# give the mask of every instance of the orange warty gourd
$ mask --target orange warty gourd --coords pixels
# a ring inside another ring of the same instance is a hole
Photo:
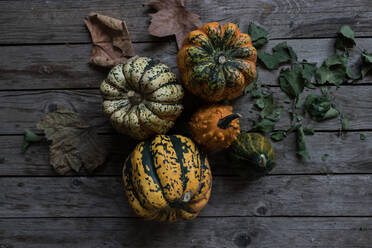
[[[257,51],[252,45],[250,36],[240,32],[239,28],[233,23],[222,25],[216,22],[205,24],[201,29],[193,31],[186,37],[180,50],[177,56],[177,63],[184,85],[189,91],[207,101],[211,102],[215,102],[227,99],[233,99],[241,96],[245,87],[249,84],[253,82],[256,76],[256,69]]]
[[[207,150],[211,150],[224,149],[229,147],[237,138],[240,133],[239,119],[240,115],[232,112],[232,106],[226,105],[211,105],[209,106],[203,107],[196,111],[191,118],[189,125],[192,136],[197,143]]]

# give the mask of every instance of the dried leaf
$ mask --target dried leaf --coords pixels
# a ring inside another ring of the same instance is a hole
[[[87,124],[83,123],[78,114],[61,106],[57,105],[56,111],[46,114],[44,118],[37,124],[37,128],[43,130],[48,140],[52,141],[50,148],[50,161],[57,173],[64,175],[73,171],[78,172],[83,166],[90,172],[91,172],[105,161],[106,156],[106,152],[103,145],[99,140],[97,135],[93,131]]]
[[[121,63],[125,63],[129,58],[135,56],[134,50],[130,38],[126,25],[124,21],[107,16],[95,13],[91,13],[84,21],[91,35],[93,46],[92,54],[89,63],[104,67],[112,67],[116,65]]]
[[[176,35],[177,45],[179,49],[181,47],[184,39],[190,32],[197,29],[202,26],[202,23],[199,16],[195,14],[188,12],[185,8],[185,0],[151,0],[145,3],[145,4],[157,10],[157,12],[149,15],[152,17],[151,24],[148,30],[150,34],[158,37],[162,37],[172,35]]]

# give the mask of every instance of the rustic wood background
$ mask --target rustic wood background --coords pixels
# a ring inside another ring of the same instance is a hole
[[[83,23],[83,18],[93,11],[124,19],[127,23],[137,55],[156,57],[176,70],[176,46],[174,37],[162,38],[151,37],[147,32],[150,10],[142,5],[142,1],[118,0],[64,0],[0,0],[0,244],[0,248],[33,247],[183,247],[278,247],[282,248],[305,247],[372,247],[372,82],[370,77],[351,85],[331,89],[339,107],[350,120],[351,129],[341,137],[337,137],[339,124],[338,119],[314,124],[316,135],[307,137],[311,159],[302,160],[295,156],[295,141],[293,135],[284,141],[274,145],[277,152],[277,166],[270,175],[255,182],[247,182],[233,175],[222,153],[210,155],[214,177],[213,192],[210,202],[195,221],[170,224],[146,222],[134,216],[124,195],[120,175],[122,162],[136,142],[114,132],[101,112],[101,99],[98,88],[107,71],[87,65],[91,50],[90,37]],[[203,21],[239,22],[241,30],[246,31],[250,20],[269,29],[271,40],[267,49],[284,40],[292,45],[300,58],[319,63],[332,53],[335,34],[343,24],[350,24],[356,32],[358,45],[372,52],[372,0],[288,0],[284,1],[270,0],[231,1],[221,0],[187,0],[188,10],[200,15]],[[33,129],[42,116],[56,103],[70,106],[95,126],[110,151],[108,162],[93,175],[60,177],[55,173],[49,163],[47,143],[32,145],[25,155],[21,153],[24,128]],[[277,74],[260,69],[261,80],[270,87],[279,100],[285,97],[278,87]],[[235,109],[248,117],[252,102],[247,95],[234,102]],[[288,116],[284,115],[277,128],[286,128],[289,124]],[[242,118],[242,129],[248,129],[248,120]],[[360,141],[359,133],[365,133],[368,140]],[[330,154],[326,161],[320,160],[324,153]]]

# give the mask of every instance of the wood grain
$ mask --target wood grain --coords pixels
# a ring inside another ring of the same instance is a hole
[[[371,36],[370,21],[372,9],[372,3],[368,0],[357,0],[353,1],[339,0],[317,0],[303,1],[299,0],[289,1],[261,0],[246,1],[202,0],[189,0],[186,9],[199,15],[204,23],[213,21],[230,22],[239,22],[241,30],[246,31],[250,21],[256,22],[264,26],[269,30],[271,38],[295,38],[334,37],[341,25],[348,24],[354,27],[357,36]],[[145,1],[123,1],[119,0],[107,1],[101,0],[85,1],[66,0],[62,2],[57,0],[44,1],[40,0],[33,0],[13,1],[8,0],[0,2],[0,44],[49,43],[63,43],[90,42],[89,34],[83,24],[83,18],[93,11],[123,19],[127,22],[128,29],[134,41],[153,41],[158,39],[149,35],[147,31],[150,20],[147,14],[154,12],[141,4]]]
[[[108,120],[104,117],[101,108],[101,97],[98,90],[45,90],[43,91],[6,91],[0,92],[0,118],[2,121],[0,128],[0,134],[21,134],[25,128],[34,129],[37,122],[49,111],[54,109],[56,104],[61,104],[72,109],[77,112],[100,132],[114,132],[110,125]],[[344,114],[350,121],[350,130],[371,129],[372,112],[368,110],[372,109],[372,86],[344,86],[339,88],[333,87],[329,90],[330,94],[335,98],[335,104]],[[251,119],[256,119],[257,111],[254,111],[253,100],[248,96],[244,96],[235,101],[233,104],[235,111],[244,115],[240,120],[242,130],[248,130],[250,127]],[[186,98],[185,103],[186,109],[183,116],[179,120],[174,132],[183,131],[190,115],[200,106],[201,102],[191,96]],[[314,127],[318,130],[337,130],[341,127],[338,118],[322,122],[316,122],[306,118],[303,125],[310,125]],[[278,104],[286,109],[290,106],[283,101],[288,97],[276,87],[271,89]],[[277,124],[277,129],[286,129],[290,127],[289,116],[287,112],[283,111],[281,120]],[[320,89],[316,91],[305,89],[304,97],[311,92],[320,92]]]
[[[320,132],[312,136],[307,136],[308,150],[312,159],[305,159],[299,158],[296,154],[295,136],[293,134],[283,141],[272,143],[276,153],[276,160],[277,166],[270,174],[276,175],[281,174],[322,174],[345,173],[372,173],[372,168],[370,158],[370,154],[372,154],[372,132],[363,132],[368,139],[361,141],[359,132],[350,132],[340,137],[335,133]],[[44,142],[32,145],[25,154],[22,154],[21,147],[23,140],[23,136],[1,136],[0,141],[0,176],[57,176],[49,162],[49,157],[48,144]],[[122,164],[137,142],[130,140],[124,136],[115,134],[113,135],[100,135],[109,153],[106,163],[95,171],[93,175],[113,175],[120,176]],[[229,162],[225,152],[221,151],[207,154],[215,176],[237,174],[229,166]],[[328,154],[326,161],[321,160],[324,154]],[[87,175],[83,170],[81,175]]]
[[[5,46],[1,48],[0,59],[0,90],[46,89],[79,88],[98,88],[108,72],[107,70],[91,66],[87,64],[91,51],[91,44],[85,44],[83,45],[23,46]],[[298,40],[291,40],[285,41],[294,48],[298,56],[299,61],[306,59],[307,61],[317,63],[319,67],[323,61],[334,52],[334,39],[302,39]],[[148,56],[157,59],[171,67],[172,71],[178,73],[176,62],[177,49],[174,43],[168,42],[158,42],[154,43],[134,43],[136,53],[140,56]],[[271,72],[259,66],[258,71],[261,84],[276,86],[278,85],[278,78],[280,70],[276,70]],[[372,50],[372,38],[362,38],[357,40],[358,46],[367,50]],[[358,66],[360,61],[360,53],[356,48],[351,53],[350,64]],[[284,40],[272,40],[264,49],[270,52],[272,47]],[[372,78],[369,76],[364,79],[354,82],[358,84],[372,83]]]
[[[238,216],[355,216],[372,217],[372,211],[370,207],[372,200],[372,175],[297,175],[293,176],[268,176],[255,181],[249,181],[233,177],[214,177],[211,198],[207,206],[202,210],[201,215],[211,217]],[[0,196],[0,218],[11,217],[128,217],[134,216],[125,196],[121,177],[2,177],[0,181],[0,186],[3,192]]]
[[[291,248],[295,247],[308,248],[327,248],[331,247],[354,248],[369,248],[372,241],[372,230],[368,227],[372,226],[372,218],[273,218],[241,217],[239,218],[201,218],[188,222],[180,222],[171,224],[140,221],[136,219],[88,218],[74,218],[20,219],[0,219],[0,231],[2,238],[0,242],[0,247],[9,248],[17,247],[32,248],[57,248],[61,247],[98,248],[135,247],[139,248],[156,247],[163,247],[194,248],[198,247],[209,248],[223,247],[240,248],[250,247],[255,248]]]

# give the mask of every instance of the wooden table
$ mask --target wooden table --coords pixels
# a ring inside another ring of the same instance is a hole
[[[270,175],[255,182],[247,182],[232,175],[223,154],[210,154],[214,177],[212,198],[197,220],[172,224],[145,222],[134,216],[124,195],[120,174],[122,163],[134,141],[115,133],[101,113],[101,99],[98,88],[107,71],[89,66],[87,62],[92,48],[90,37],[83,23],[83,18],[92,11],[124,19],[127,23],[137,55],[156,57],[177,71],[175,60],[177,50],[174,38],[154,38],[147,33],[149,8],[142,6],[142,1],[116,0],[107,1],[99,0],[86,1],[68,0],[26,0],[20,1],[1,0],[0,5],[0,248],[33,247],[251,247],[291,248],[296,247],[372,247],[372,82],[370,77],[351,85],[343,85],[338,89],[330,87],[338,106],[350,120],[350,130],[338,138],[339,120],[335,119],[320,123],[310,122],[316,129],[315,136],[307,136],[311,159],[301,160],[295,154],[295,139],[293,135],[275,145],[278,165]],[[359,47],[372,51],[372,2],[368,0],[299,0],[285,1],[263,0],[238,1],[214,0],[188,0],[187,5],[189,10],[200,15],[203,22],[218,21],[239,21],[241,30],[246,31],[251,20],[269,29],[271,40],[266,50],[285,40],[294,48],[300,59],[320,63],[333,52],[334,37],[342,24],[349,24],[355,29]],[[110,153],[107,163],[92,176],[58,176],[49,164],[48,151],[46,142],[31,146],[25,154],[21,153],[24,128],[35,129],[35,124],[56,104],[64,104],[79,112],[85,120],[97,127],[101,139],[106,143]],[[269,86],[279,101],[285,98],[277,83],[278,72],[270,72],[260,69],[260,80]],[[245,96],[234,102],[234,108],[246,116],[241,120],[243,130],[248,128],[252,100]],[[283,129],[288,127],[290,118],[285,113],[276,128]],[[360,132],[368,136],[365,141],[360,140]],[[325,154],[330,154],[325,162],[320,158]]]

